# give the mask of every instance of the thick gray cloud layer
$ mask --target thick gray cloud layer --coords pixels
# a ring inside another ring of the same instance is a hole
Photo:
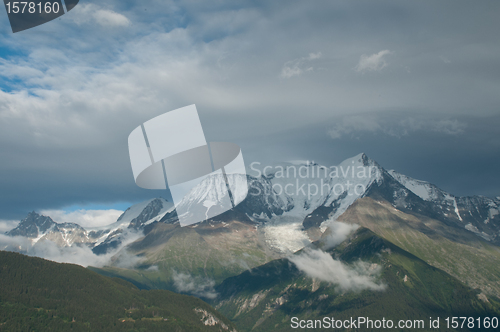
[[[2,21],[0,40],[0,219],[21,219],[28,210],[61,208],[66,205],[140,200],[164,194],[135,187],[128,159],[127,136],[138,124],[167,111],[196,102],[208,141],[234,141],[242,146],[247,162],[286,159],[308,159],[332,164],[363,151],[384,166],[434,183],[455,194],[499,195],[500,177],[497,173],[500,139],[498,134],[500,98],[500,43],[498,14],[500,5],[497,1],[472,2],[318,1],[313,3],[294,1],[281,2],[227,1],[209,5],[194,1],[107,1],[81,3],[61,19],[12,35],[6,21]]]

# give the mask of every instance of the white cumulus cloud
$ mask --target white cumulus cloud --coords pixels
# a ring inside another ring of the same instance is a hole
[[[380,275],[381,269],[379,265],[359,261],[350,267],[337,260],[333,259],[331,255],[321,250],[315,250],[306,248],[302,254],[290,257],[289,260],[296,265],[298,269],[302,271],[309,277],[318,279],[322,281],[331,283],[337,286],[340,291],[359,291],[367,289],[372,290],[381,291],[387,287],[382,283],[377,281],[377,276]]]
[[[211,299],[216,298],[217,294],[214,289],[215,281],[211,279],[198,276],[194,277],[188,274],[182,273],[177,273],[175,270],[173,274],[174,285],[179,292],[188,293],[193,295],[207,298]]]
[[[94,4],[83,4],[76,7],[73,12],[73,18],[74,22],[78,24],[89,23],[96,23],[102,26],[107,27],[114,27],[127,26],[131,24],[130,20],[124,15],[108,9],[103,9],[99,6]]]
[[[110,10],[97,10],[93,15],[94,18],[97,22],[98,23],[103,26],[126,26],[130,24],[130,22],[128,18],[123,15]]]
[[[379,71],[388,65],[388,64],[384,57],[392,53],[392,52],[388,50],[383,50],[379,52],[368,56],[368,55],[363,54],[360,58],[359,62],[355,68],[356,72]]]
[[[328,227],[325,233],[326,236],[322,240],[323,244],[325,245],[324,249],[327,250],[331,248],[335,247],[347,239],[347,237],[357,229],[360,227],[356,224],[349,224],[336,221],[328,222]]]

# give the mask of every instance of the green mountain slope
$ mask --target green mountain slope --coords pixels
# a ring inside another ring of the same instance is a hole
[[[115,266],[108,266],[100,269],[92,268],[96,272],[107,276],[124,278],[142,289],[165,289],[176,290],[173,281],[173,275],[180,273],[185,273],[195,277],[207,278],[218,283],[222,282],[225,278],[236,275],[250,268],[258,266],[279,257],[278,253],[272,251],[265,243],[263,236],[254,223],[245,215],[236,211],[230,211],[215,218],[192,226],[182,227],[178,224],[155,223],[145,237],[131,244],[126,248],[128,253],[141,258],[141,264],[134,269],[126,269]]]
[[[17,253],[0,251],[0,331],[187,331],[233,331],[234,327],[228,320],[206,303],[197,298],[162,290],[142,291],[126,281],[108,278],[77,265],[57,263],[38,258],[25,256]]]
[[[432,265],[445,271],[473,288],[480,288],[486,296],[500,297],[500,247],[491,244],[482,240],[464,229],[435,220],[424,216],[408,214],[396,209],[389,203],[381,199],[377,200],[366,197],[356,201],[338,220],[347,223],[354,223],[370,229],[377,234]]]
[[[432,330],[450,331],[442,320],[450,316],[498,317],[500,313],[500,305],[497,299],[480,299],[478,291],[471,289],[453,277],[425,262],[365,228],[360,228],[348,239],[327,253],[354,269],[359,259],[381,271],[377,281],[386,285],[384,290],[344,290],[332,283],[309,277],[287,259],[276,260],[226,280],[216,288],[220,295],[213,303],[218,309],[235,323],[241,331],[291,331],[292,316],[304,320],[313,320],[331,317],[344,320],[364,316],[373,320],[385,318],[397,322],[401,319],[424,320],[428,331],[429,317],[441,317],[440,328]],[[302,255],[306,250],[302,250],[293,256]]]

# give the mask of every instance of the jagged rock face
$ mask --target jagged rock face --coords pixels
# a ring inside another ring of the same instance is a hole
[[[128,209],[120,216],[115,224],[107,230],[103,241],[101,241],[94,246],[92,250],[94,253],[99,255],[108,253],[120,247],[125,240],[130,236],[136,237],[137,234],[148,233],[151,227],[152,227],[173,210],[173,204],[161,198],[157,198],[152,200],[140,203],[133,206]]]
[[[33,211],[34,212],[29,213],[27,217],[21,221],[19,225],[15,228],[8,232],[7,231],[7,235],[14,236],[23,236],[31,238],[37,238],[40,233],[44,233],[56,224],[50,217],[42,216]]]
[[[318,230],[324,221],[339,217],[355,200],[366,196],[387,201],[394,207],[402,211],[414,213],[419,215],[438,220],[444,225],[467,230],[487,241],[500,245],[500,198],[493,199],[481,196],[465,197],[456,197],[428,182],[414,179],[391,170],[387,171],[370,158],[363,154],[357,159],[365,166],[374,166],[378,175],[375,180],[368,183],[365,192],[350,200],[346,192],[332,200],[326,200],[324,204],[316,205],[313,210],[309,210],[303,221],[303,226],[311,238],[316,238],[319,234]]]
[[[290,211],[294,206],[292,197],[281,197],[273,190],[271,177],[261,177],[257,178],[247,174],[248,194],[244,200],[234,208],[234,210],[252,217],[259,218],[270,218],[281,215],[285,212]],[[210,182],[206,181],[198,187],[187,197],[180,203],[186,205],[199,200],[207,193],[213,189],[217,191],[216,187],[225,186],[225,182],[220,183],[216,182]],[[178,221],[176,209],[164,215],[160,222],[170,224],[176,223]],[[188,210],[184,206],[183,210]],[[206,187],[207,183],[210,187]],[[217,217],[212,218],[217,220]],[[147,228],[146,234],[149,230]]]
[[[448,225],[464,228],[482,238],[493,243],[500,244],[500,200],[481,196],[459,197],[450,194],[442,190],[436,186],[428,182],[414,179],[398,173],[394,171],[387,172],[403,187],[393,191],[393,199],[387,195],[383,197],[392,203],[397,208],[414,212],[439,220]]]
[[[20,236],[25,237],[30,240],[31,245],[35,245],[40,241],[47,240],[56,244],[61,247],[83,244],[93,249],[96,254],[106,253],[113,249],[118,248],[122,243],[125,237],[132,233],[142,232],[145,224],[158,221],[168,209],[173,205],[160,197],[152,200],[140,203],[132,206],[120,216],[116,222],[110,225],[99,228],[90,229],[86,229],[75,223],[56,223],[49,217],[41,215],[35,212],[29,213],[27,217],[21,221],[17,227],[6,233],[8,236]],[[19,251],[27,250],[19,247]]]
[[[460,216],[459,220],[461,225],[465,224],[465,228],[471,231],[487,240],[500,245],[500,198],[492,199],[480,196],[475,196],[471,197],[457,197],[457,208]]]
[[[267,170],[258,177],[248,176],[249,190],[247,198],[236,208],[250,216],[265,222],[277,216],[291,216],[303,218],[317,208],[322,206],[334,208],[329,210],[338,216],[359,197],[363,197],[365,190],[371,183],[380,181],[379,166],[364,154],[360,154],[352,158],[346,160],[339,165],[328,168],[314,163],[282,163],[270,166],[271,170]]]
[[[247,197],[237,208],[241,211],[251,216],[259,217],[260,216],[266,216],[270,218],[274,215],[281,215],[285,212],[289,211],[294,208],[293,200],[290,196],[280,197],[272,187],[272,177],[268,178],[268,177],[255,178],[251,176],[247,176],[247,180],[249,185],[249,192]]]
[[[139,229],[142,226],[149,220],[157,216],[163,208],[164,207],[163,203],[161,199],[155,198],[157,199],[152,200],[136,218],[132,219],[128,227],[129,228]]]
[[[121,228],[114,231],[110,232],[104,241],[103,241],[92,249],[93,253],[98,255],[102,254],[106,254],[109,251],[115,249],[121,244],[122,240],[123,231]]]
[[[35,212],[31,212],[25,219],[23,219],[17,227],[6,233],[10,236],[23,236],[29,238],[34,245],[39,241],[44,240],[48,240],[53,242],[62,247],[65,246],[70,246],[74,244],[87,244],[91,245],[96,242],[99,237],[102,236],[102,231],[88,231],[79,225],[74,223],[56,223],[49,217],[41,215]]]
[[[56,223],[49,217],[41,215],[35,212],[31,212],[25,219],[23,219],[17,227],[6,233],[10,236],[22,236],[31,240],[31,244],[34,245],[40,241],[47,240],[53,242],[59,246],[63,247],[75,244],[85,244],[91,246],[97,241],[99,237],[103,235],[103,231],[89,231],[77,224],[73,223]]]

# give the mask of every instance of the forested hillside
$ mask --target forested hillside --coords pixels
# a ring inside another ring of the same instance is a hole
[[[141,291],[133,285],[120,279],[108,278],[77,265],[57,263],[38,258],[25,256],[17,253],[0,251],[0,330],[5,331],[183,331],[233,331],[232,324],[218,312],[200,299],[163,290]]]

